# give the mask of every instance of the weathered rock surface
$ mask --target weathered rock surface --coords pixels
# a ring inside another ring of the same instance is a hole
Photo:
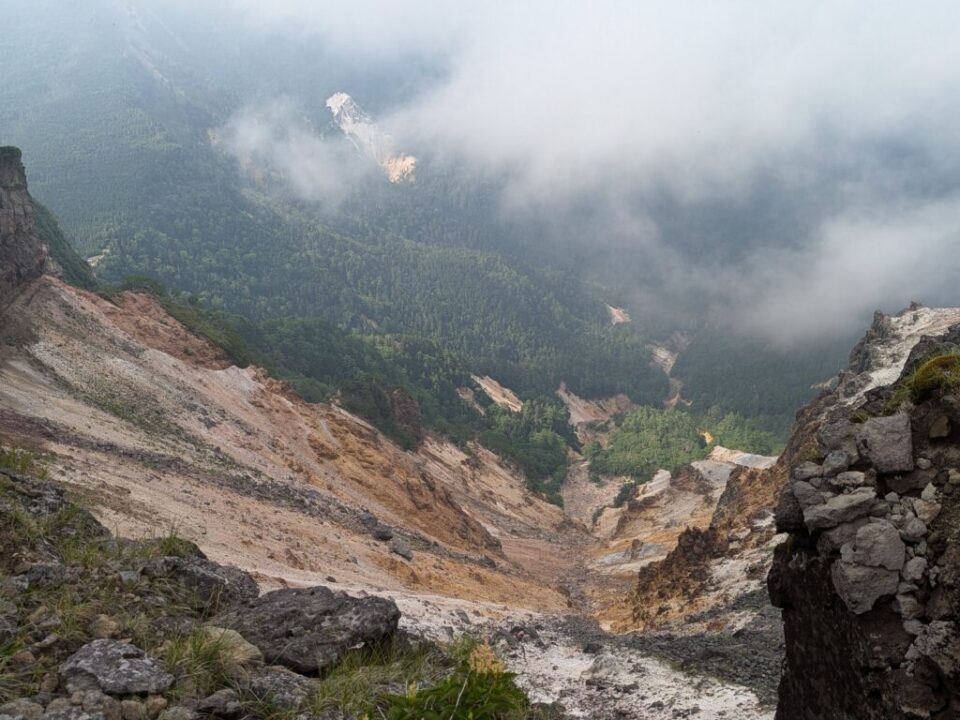
[[[913,351],[888,347],[893,337],[911,335],[910,321],[931,322],[931,311],[914,307],[894,319],[881,316],[851,358],[851,371],[842,377],[835,392],[824,394],[798,415],[800,420],[788,448],[798,448],[803,438],[815,434],[819,442],[792,469],[777,511],[778,528],[791,532],[789,541],[778,547],[768,581],[771,598],[783,613],[787,660],[780,686],[777,720],[951,718],[960,717],[960,632],[956,620],[960,606],[960,449],[951,429],[960,424],[960,404],[944,389],[935,389],[928,396],[889,414],[898,401],[895,387],[886,384],[897,378],[880,364],[901,358],[900,378],[907,378],[927,357],[956,351],[960,343],[960,326],[942,325],[938,337],[916,335]],[[803,526],[790,521],[791,505],[803,510]]]
[[[255,696],[266,699],[282,708],[297,709],[315,692],[318,686],[317,681],[305,677],[280,666],[272,666],[255,670],[249,677],[246,687],[249,692]]]
[[[174,680],[173,676],[163,670],[157,661],[147,657],[143,651],[130,643],[108,639],[97,639],[85,645],[60,666],[60,676],[69,692],[84,690],[97,690],[114,695],[120,695],[164,692],[171,686]]]
[[[283,665],[299,673],[314,674],[334,663],[346,649],[365,642],[377,642],[392,635],[397,629],[400,613],[394,601],[378,597],[356,598],[321,586],[307,589],[282,589],[267,593],[216,619],[216,624],[234,628],[247,640],[259,648],[267,662]]]
[[[909,415],[901,413],[892,416],[872,418],[863,423],[857,434],[857,443],[860,453],[871,462],[879,473],[908,472],[914,468],[913,450]]]
[[[810,531],[821,530],[831,528],[846,522],[852,521],[869,513],[876,498],[876,492],[871,488],[862,488],[849,494],[834,496],[822,504],[810,506],[803,511],[804,522]]]
[[[256,583],[248,573],[233,567],[221,565],[201,557],[181,557],[165,556],[154,559],[144,567],[144,573],[152,577],[175,577],[184,585],[196,593],[196,603],[198,607],[215,609],[228,605],[233,605],[257,597],[259,589]]]
[[[27,188],[26,174],[22,163],[20,150],[13,147],[0,147],[0,310],[7,306],[23,284],[42,275],[47,257],[47,249],[35,234],[33,208]]]

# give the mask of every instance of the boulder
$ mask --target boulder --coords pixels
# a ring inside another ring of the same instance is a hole
[[[810,506],[803,511],[804,522],[810,531],[828,529],[867,515],[872,509],[876,494],[873,488],[859,488],[849,494],[839,495],[831,498],[822,504]]]
[[[70,693],[80,690],[98,690],[113,695],[122,695],[148,693],[160,693],[168,689],[174,681],[173,676],[163,670],[156,661],[145,656],[144,651],[127,642],[109,639],[97,639],[83,646],[60,666],[59,675]]]
[[[890,416],[870,418],[859,427],[857,433],[857,443],[860,454],[871,462],[878,472],[883,473],[909,472],[914,469],[913,450],[910,417],[903,413]]]
[[[390,551],[409,561],[413,560],[413,552],[407,543],[400,538],[395,538],[390,542],[389,547]]]
[[[194,592],[196,596],[196,607],[201,608],[218,608],[236,604],[257,597],[260,588],[249,574],[235,567],[224,566],[204,558],[164,556],[153,559],[146,564],[142,571],[149,577],[163,577],[175,579]]]
[[[798,481],[793,483],[792,490],[794,496],[799,504],[800,508],[804,510],[810,506],[824,504],[824,498],[819,491],[806,481]]]
[[[80,706],[71,705],[67,699],[63,698],[57,698],[48,705],[41,720],[106,720],[105,715],[101,712],[96,711],[92,712],[86,710]]]
[[[220,651],[220,657],[228,674],[235,677],[243,674],[246,668],[263,664],[263,656],[259,648],[246,640],[235,630],[228,628],[223,628],[208,624],[201,629],[209,640],[216,643]]]
[[[223,688],[200,700],[197,706],[197,710],[202,713],[224,718],[231,718],[240,715],[243,709],[241,703],[240,697],[236,691],[230,688]]]
[[[809,480],[812,478],[822,476],[823,473],[821,465],[808,461],[800,464],[793,468],[792,473],[793,480],[802,481]]]
[[[845,471],[850,467],[851,459],[847,452],[840,450],[833,451],[824,459],[822,467],[824,477],[830,477],[836,475],[841,472]]]
[[[919,519],[928,526],[939,516],[941,509],[940,503],[919,499],[915,499],[913,505],[913,509]]]
[[[234,628],[247,640],[259,648],[267,662],[283,665],[299,673],[314,674],[334,663],[346,649],[367,642],[376,643],[392,635],[397,629],[400,613],[393,600],[377,597],[354,598],[345,593],[318,586],[306,589],[281,589],[267,593],[215,619],[216,625]]]
[[[822,554],[829,555],[833,552],[840,550],[842,546],[848,544],[852,547],[855,541],[858,530],[869,522],[871,522],[871,518],[863,517],[848,523],[843,523],[834,528],[824,531],[818,539],[817,544],[818,551]]]
[[[790,486],[788,486],[779,494],[775,510],[775,518],[776,528],[778,532],[786,532],[803,529],[804,526],[802,510]]]
[[[385,525],[377,524],[371,531],[372,536],[379,541],[390,541],[393,537],[393,532],[391,528]]]
[[[873,567],[881,567],[891,570],[899,571],[904,567],[906,549],[898,531],[892,524],[885,520],[876,519],[857,529],[854,548],[853,561],[858,564]]]
[[[907,581],[912,583],[916,583],[922,580],[927,569],[928,561],[922,557],[914,557],[905,563],[902,569],[903,578]]]
[[[22,698],[0,705],[0,719],[21,720],[38,720],[44,711],[43,705]]]
[[[910,517],[904,524],[903,528],[900,531],[901,537],[908,542],[917,542],[921,541],[928,531],[927,527],[923,521],[916,517]]]
[[[825,455],[835,450],[841,450],[846,452],[851,462],[856,462],[858,455],[856,436],[857,426],[846,419],[842,419],[823,425],[818,432],[818,441],[821,450]]]
[[[836,476],[830,478],[829,484],[835,488],[858,487],[866,484],[866,477],[865,473],[857,471],[846,471],[838,473]]]
[[[247,691],[255,697],[266,700],[284,709],[298,709],[317,689],[318,685],[317,681],[310,679],[279,666],[260,668],[251,674],[246,687]]]
[[[895,594],[899,580],[898,571],[877,567],[868,567],[838,559],[832,566],[831,575],[834,587],[838,594],[842,598],[848,609],[856,614],[862,614],[872,609],[876,601],[881,597]]]

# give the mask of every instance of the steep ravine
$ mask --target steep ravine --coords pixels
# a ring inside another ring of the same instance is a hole
[[[258,368],[233,367],[220,347],[192,334],[149,295],[125,292],[107,299],[43,274],[46,253],[34,230],[20,154],[4,151],[0,164],[0,439],[38,452],[55,486],[14,478],[11,495],[57,494],[61,486],[111,532],[134,538],[162,535],[173,527],[213,563],[238,567],[264,590],[312,587],[390,598],[398,608],[400,628],[442,641],[467,633],[488,637],[534,700],[562,705],[565,716],[587,718],[773,718],[779,682],[780,718],[953,717],[956,648],[954,475],[960,476],[959,403],[943,392],[889,414],[892,381],[930,354],[960,345],[960,312],[915,307],[893,318],[880,315],[831,389],[802,411],[786,453],[777,461],[727,451],[656,476],[622,509],[601,511],[617,488],[591,483],[579,458],[564,492],[568,513],[529,492],[519,474],[480,446],[461,448],[432,435],[415,451],[403,451],[362,420],[333,405],[309,404]],[[613,412],[630,408],[626,397],[591,403],[560,389],[582,433]],[[10,568],[44,563],[41,547]],[[763,593],[772,563],[769,586],[785,623]]]

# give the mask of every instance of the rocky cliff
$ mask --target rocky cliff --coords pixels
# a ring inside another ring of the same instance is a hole
[[[35,233],[33,208],[27,187],[25,170],[21,160],[21,151],[14,147],[0,147],[0,309],[10,303],[24,283],[42,274],[47,257],[47,249]]]
[[[933,310],[915,306],[894,317],[880,315],[852,355],[850,368],[819,398],[801,412],[784,466],[790,475],[776,507],[777,529],[790,535],[778,546],[768,581],[771,600],[783,613],[787,660],[779,691],[778,720],[913,718],[954,718],[960,716],[960,635],[957,624],[960,596],[960,423],[960,325],[960,310]]]

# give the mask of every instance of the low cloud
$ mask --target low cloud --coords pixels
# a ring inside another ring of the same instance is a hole
[[[855,329],[875,306],[893,310],[912,298],[960,302],[952,286],[960,224],[960,13],[953,2],[927,2],[921,10],[896,3],[837,2],[809,5],[747,2],[533,2],[468,5],[416,0],[387,3],[364,0],[336,8],[300,0],[273,3],[227,0],[256,27],[317,35],[344,60],[427,57],[441,70],[432,84],[394,105],[380,119],[405,151],[451,161],[504,178],[502,209],[525,218],[540,217],[558,247],[569,241],[594,250],[599,258],[630,257],[638,273],[637,296],[683,305],[683,293],[714,305],[713,314],[734,319],[741,329],[784,341]],[[233,147],[278,166],[301,196],[335,197],[351,174],[343,169],[342,149],[319,137],[286,112],[239,117]],[[648,285],[654,273],[662,286]]]
[[[328,137],[318,132],[293,101],[274,101],[263,105],[248,108],[236,115],[220,132],[227,150],[237,158],[243,170],[253,179],[274,176],[299,199],[316,202],[328,208],[336,208],[361,181],[370,176],[375,168],[339,135]]]

